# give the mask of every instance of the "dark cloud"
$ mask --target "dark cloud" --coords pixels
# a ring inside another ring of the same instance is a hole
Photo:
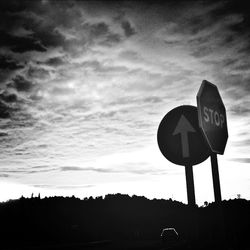
[[[33,78],[41,79],[45,79],[49,78],[50,74],[49,71],[43,68],[36,67],[34,66],[30,66],[27,72],[27,77],[31,78],[35,79]]]
[[[245,64],[244,62],[242,63],[241,64],[234,67],[233,69],[236,70],[245,72],[246,71],[250,69],[250,62],[246,62]]]
[[[91,69],[97,73],[116,73],[128,72],[129,69],[127,67],[123,66],[106,66],[104,65],[100,62],[96,60],[92,61],[87,61],[82,63],[82,66],[85,68]]]
[[[14,78],[12,86],[19,91],[29,91],[31,86],[28,78],[45,79],[49,78],[49,73],[46,69],[33,66],[26,70],[27,75],[23,78],[19,76],[15,77],[14,71],[22,69],[31,62],[47,65],[55,68],[70,62],[70,56],[75,56],[90,47],[97,44],[103,46],[110,47],[123,41],[122,35],[112,30],[109,22],[103,21],[98,21],[98,16],[94,16],[96,21],[88,21],[88,18],[83,18],[83,12],[84,8],[91,9],[91,5],[95,6],[95,4],[88,3],[84,4],[73,1],[66,2],[56,1],[49,2],[35,1],[25,1],[21,2],[15,1],[10,1],[10,3],[2,4],[0,28],[1,33],[0,40],[0,45],[3,49],[0,59],[0,69],[5,70],[0,73],[1,83]],[[49,59],[47,55],[51,49],[58,49],[63,56],[56,56]],[[123,25],[126,33],[129,37],[134,31],[130,23],[126,22]],[[40,53],[41,61],[37,60],[36,53]],[[100,3],[100,6],[105,6],[105,3]]]
[[[247,116],[250,115],[250,107],[248,105],[250,104],[242,105],[244,104],[240,104],[238,105],[232,105],[228,111],[235,115]]]
[[[43,45],[41,46],[47,47],[45,48],[54,47],[63,46],[65,42],[65,39],[63,35],[57,30],[55,30],[55,26],[47,26],[43,28],[36,28],[36,31],[33,36],[36,39]]]
[[[44,184],[37,184],[33,185],[34,187],[39,188],[54,188],[55,186],[54,185]]]
[[[72,166],[68,166],[66,167],[61,167],[61,171],[92,171],[96,172],[105,173],[118,172],[116,171],[111,169],[97,168],[89,168],[91,167],[86,168],[76,167],[74,166],[70,167]]]
[[[45,52],[49,46],[56,46],[62,44],[63,36],[55,29],[62,21],[66,22],[69,20],[65,16],[65,10],[63,15],[58,7],[60,5],[55,6],[57,14],[53,16],[52,12],[50,8],[50,3],[47,5],[40,1],[9,1],[13,4],[7,4],[3,7],[7,10],[2,12],[3,16],[0,18],[5,21],[1,23],[0,28],[3,32],[0,39],[1,46],[6,46],[12,49],[12,51],[21,53],[34,50],[41,52]],[[59,16],[61,19],[57,20]]]
[[[7,174],[0,174],[0,178],[8,178],[10,176]]]
[[[90,29],[90,35],[95,37],[99,37],[105,35],[109,32],[109,28],[107,24],[103,22],[100,23],[94,24],[93,24]]]
[[[230,33],[224,40],[225,43],[230,43],[233,38],[230,34],[238,34],[238,35],[243,33],[248,32],[249,24],[249,11],[246,11],[243,4],[236,3],[235,1],[223,1],[216,3],[212,4],[205,1],[204,2],[207,7],[206,17],[204,19],[204,13],[198,14],[193,17],[191,17],[187,23],[190,27],[189,32],[190,30],[192,34],[196,34],[203,30],[208,30],[214,27],[222,27],[229,31]],[[242,29],[238,28],[242,26]],[[215,39],[217,37],[212,37]]]
[[[15,88],[18,91],[28,92],[29,91],[33,88],[34,84],[30,81],[25,78],[25,77],[21,75],[17,75],[12,81],[13,82],[9,83],[9,87]]]
[[[30,171],[28,171],[23,168],[20,168],[16,169],[6,169],[1,171],[2,173],[15,174],[25,174],[29,172]]]
[[[86,170],[80,167],[71,167],[67,166],[69,167],[61,167],[61,171],[83,171]]]
[[[13,93],[9,93],[6,91],[0,94],[0,99],[8,103],[15,102],[18,100],[17,95]]]
[[[205,46],[200,46],[194,50],[195,51],[190,54],[193,55],[193,56],[198,58],[202,58],[214,52],[215,51],[213,47],[210,45],[211,46],[207,45],[203,45]]]
[[[89,168],[74,167],[76,166],[68,167],[60,167],[61,171],[91,171],[101,173],[123,173],[142,174],[149,174],[147,173],[158,174],[163,173],[164,171],[147,168],[141,168],[133,167],[134,164],[135,166],[135,163],[129,163],[125,166],[119,166],[119,168],[100,168],[92,167],[94,168],[88,167]],[[136,163],[136,167],[137,165],[138,167],[138,163]],[[142,164],[145,165],[145,164],[146,163]],[[129,166],[131,167],[126,167]]]
[[[238,62],[238,58],[227,58],[223,60],[222,63],[224,67],[228,67],[234,65]]]
[[[19,37],[11,35],[3,31],[1,32],[0,41],[0,46],[2,47],[6,47],[10,48],[13,52],[23,53],[29,51],[34,51],[45,52],[46,50],[46,48],[42,45],[40,41],[35,39],[31,37]]]
[[[64,58],[60,57],[53,57],[55,58],[51,58],[46,61],[45,60],[45,64],[50,66],[57,67],[65,64],[65,62]]]
[[[9,0],[7,1],[1,1],[0,4],[1,9],[0,7],[1,12],[5,13],[6,12],[19,12],[24,10],[25,8],[25,7],[24,3],[28,1],[22,1],[22,2],[14,0]]]
[[[249,24],[247,25],[245,20],[249,18],[249,13],[243,12],[238,8],[234,8],[233,5],[229,4],[230,1],[222,1],[217,4],[204,1],[197,4],[192,3],[193,8],[190,7],[190,12],[188,12],[189,8],[186,5],[186,14],[184,8],[182,14],[173,19],[169,24],[168,22],[162,32],[165,43],[170,46],[181,46],[190,48],[190,54],[198,59],[213,55],[220,54],[224,51],[228,50],[225,54],[221,56],[222,61],[229,54],[229,50],[236,52],[238,52],[244,48],[249,52],[249,50],[245,47],[249,46],[248,41],[250,37]],[[242,29],[234,28],[236,27],[242,27]],[[194,8],[198,6],[198,9]]]
[[[31,168],[34,169],[44,169],[49,167],[46,165],[38,165]]]
[[[0,100],[0,118],[1,118],[5,119],[10,118],[10,112],[11,114],[10,110],[11,111],[9,107],[4,102]]]
[[[121,36],[118,34],[114,34],[110,33],[112,34],[108,34],[102,42],[99,43],[102,45],[107,46],[109,47],[120,42],[121,42]]]
[[[122,51],[119,55],[119,56],[121,59],[125,59],[130,61],[139,62],[143,61],[143,59],[136,51],[128,50],[124,50],[126,51]]]
[[[237,141],[233,141],[232,144],[234,147],[242,147],[249,146],[250,144],[250,139],[242,139],[244,140]]]
[[[231,158],[230,160],[235,162],[244,163],[250,163],[250,158]]]
[[[99,22],[99,23],[92,24],[86,23],[84,26],[84,27],[89,33],[88,41],[92,42],[90,43],[94,43],[96,42],[104,46],[110,46],[117,43],[121,42],[121,35],[112,31],[109,26],[109,25],[103,22]]]
[[[8,38],[13,38],[11,37],[13,36],[9,35],[13,29],[15,29],[21,25],[22,26],[23,25],[22,18],[18,14],[26,10],[26,2],[28,1],[22,1],[10,0],[8,1],[1,1],[0,4],[0,17],[1,21],[0,22],[0,29],[1,33],[0,44],[3,45],[3,44],[8,45]],[[13,40],[12,39],[9,41],[13,43]],[[2,36],[3,33],[3,38]],[[16,44],[11,44],[14,45]]]
[[[25,173],[32,174],[47,173],[59,170],[56,168],[47,168],[49,169],[45,169],[33,170],[29,170]]]
[[[17,62],[13,59],[8,56],[4,55],[0,55],[0,68],[4,70],[15,70],[20,69],[24,67],[23,64],[21,64]]]
[[[6,83],[9,82],[10,79],[15,76],[16,72],[15,70],[3,69],[0,68],[0,89],[6,88],[5,87]]]
[[[136,34],[136,33],[135,29],[131,26],[130,22],[126,21],[123,21],[122,24],[121,24],[124,31],[125,36],[128,37],[132,36],[132,35]]]
[[[201,11],[204,6],[200,6],[199,10],[196,9],[194,4],[192,9],[191,5],[188,7],[182,9],[182,13],[179,13],[179,15],[174,17],[166,23],[166,27],[164,27],[163,31],[166,35],[166,41],[169,41],[168,36],[172,37],[171,38],[170,42],[173,40],[177,42],[181,42],[183,43],[190,42],[196,44],[199,42],[205,42],[207,39],[201,40],[193,40],[196,39],[203,39],[204,33],[202,37],[198,35],[201,34],[200,33],[210,29],[215,23],[215,20],[212,19],[208,8],[204,8],[204,11]],[[176,36],[176,39],[173,39],[174,36]],[[204,19],[204,15],[206,15],[205,17]]]
[[[240,2],[238,1],[223,1],[223,5],[219,8],[214,9],[211,13],[213,18],[220,18],[233,13],[242,15],[242,22],[235,24],[232,25],[231,28],[234,31],[238,33],[241,33],[247,31],[245,30],[249,30],[250,24],[250,18],[249,14],[250,12],[250,8],[249,4],[245,1]]]
[[[43,169],[31,170],[34,168],[28,169],[30,168],[19,168],[13,169],[9,168],[11,169],[6,169],[1,171],[2,173],[15,174],[32,174],[52,172],[57,170],[57,168],[51,168]],[[23,155],[21,154],[17,155],[19,156],[19,157]]]
[[[33,117],[34,116],[21,107],[19,102],[16,108],[12,108],[12,123],[13,127],[27,127],[33,128],[37,121],[37,119]]]
[[[61,96],[65,95],[66,96],[70,94],[74,94],[75,92],[74,90],[66,87],[54,87],[51,91],[52,94],[56,96],[56,95]]]
[[[147,97],[143,99],[144,102],[149,103],[159,103],[163,102],[162,98],[157,96],[149,96],[151,97]]]
[[[222,85],[226,91],[226,95],[234,100],[230,103],[228,108],[233,110],[234,112],[234,105],[239,106],[235,108],[239,110],[241,109],[244,114],[245,108],[249,107],[249,98],[250,90],[249,85],[250,77],[247,71],[244,71],[234,70],[234,68],[237,64],[227,68],[219,64],[221,63],[215,63],[214,66],[215,76]],[[240,63],[240,58],[239,61]],[[240,100],[240,105],[239,103]]]
[[[0,132],[0,137],[3,137],[8,136],[8,133],[2,132]]]
[[[223,47],[224,51],[225,49],[234,47],[239,37],[237,33],[232,32],[226,25],[221,24],[211,23],[211,25],[215,27],[213,28],[205,30],[203,31],[208,33],[207,34],[207,35],[202,34],[202,33],[195,38],[188,40],[189,45],[192,50],[191,54],[195,57],[200,58],[220,52]],[[217,25],[218,27],[215,26]]]
[[[249,54],[250,52],[250,44],[248,43],[246,43],[244,47],[243,45],[242,47],[238,49],[238,53],[243,54]],[[248,34],[247,38],[246,36],[246,41],[250,40],[250,34]]]

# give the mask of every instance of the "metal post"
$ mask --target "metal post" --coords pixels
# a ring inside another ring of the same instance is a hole
[[[218,166],[217,155],[216,153],[212,153],[211,156],[211,162],[212,172],[213,182],[214,192],[215,202],[217,203],[221,202],[222,198],[221,197],[221,193],[220,184],[219,173]]]
[[[186,165],[185,167],[186,181],[187,191],[188,205],[195,206],[196,202],[195,201],[195,192],[194,187],[193,170],[193,166],[191,165]]]

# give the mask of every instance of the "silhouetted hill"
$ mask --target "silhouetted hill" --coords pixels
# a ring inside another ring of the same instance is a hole
[[[6,247],[60,244],[79,243],[107,240],[158,240],[162,229],[168,227],[174,227],[178,231],[182,238],[194,245],[212,246],[219,243],[225,243],[235,248],[243,246],[247,241],[250,230],[250,202],[242,199],[223,201],[220,207],[213,203],[201,208],[195,207],[191,208],[184,204],[176,201],[168,200],[150,200],[144,197],[116,194],[114,195],[106,195],[104,198],[100,197],[81,200],[77,198],[54,197],[41,199],[39,198],[23,198],[6,202],[0,204],[0,225],[1,244]]]

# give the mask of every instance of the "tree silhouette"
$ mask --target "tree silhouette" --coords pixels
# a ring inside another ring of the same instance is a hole
[[[114,242],[125,241],[156,241],[160,239],[160,234],[163,228],[174,227],[183,240],[197,248],[206,246],[210,249],[216,249],[215,246],[221,242],[220,219],[223,214],[223,219],[226,241],[231,248],[247,244],[250,225],[250,202],[243,199],[237,199],[222,202],[221,207],[214,203],[204,202],[204,207],[190,207],[180,202],[170,200],[156,199],[150,200],[144,197],[115,194],[97,198],[90,197],[83,200],[73,197],[60,197],[38,198],[26,198],[22,197],[18,200],[11,200],[7,202],[0,203],[0,218],[1,222],[0,233],[2,241],[1,242],[3,248],[16,248],[40,246],[44,249],[50,245],[86,244],[89,242],[96,242],[110,241]]]

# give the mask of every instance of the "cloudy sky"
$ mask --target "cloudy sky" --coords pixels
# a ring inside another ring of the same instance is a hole
[[[224,199],[236,198],[238,193],[244,198],[250,199],[250,67],[250,8],[237,1],[97,1],[9,1],[1,1],[0,12],[0,195],[1,201],[40,193],[42,197],[53,195],[74,195],[82,198],[120,192],[129,194],[144,195],[150,198],[172,198],[186,203],[185,167],[175,165],[166,160],[159,151],[156,138],[158,125],[165,114],[173,108],[180,105],[196,105],[196,98],[201,82],[205,79],[217,85],[227,110],[229,137],[224,156],[218,156],[222,195]],[[209,158],[204,163],[194,166],[194,173],[197,203],[201,204],[205,201],[213,201],[213,188]]]

